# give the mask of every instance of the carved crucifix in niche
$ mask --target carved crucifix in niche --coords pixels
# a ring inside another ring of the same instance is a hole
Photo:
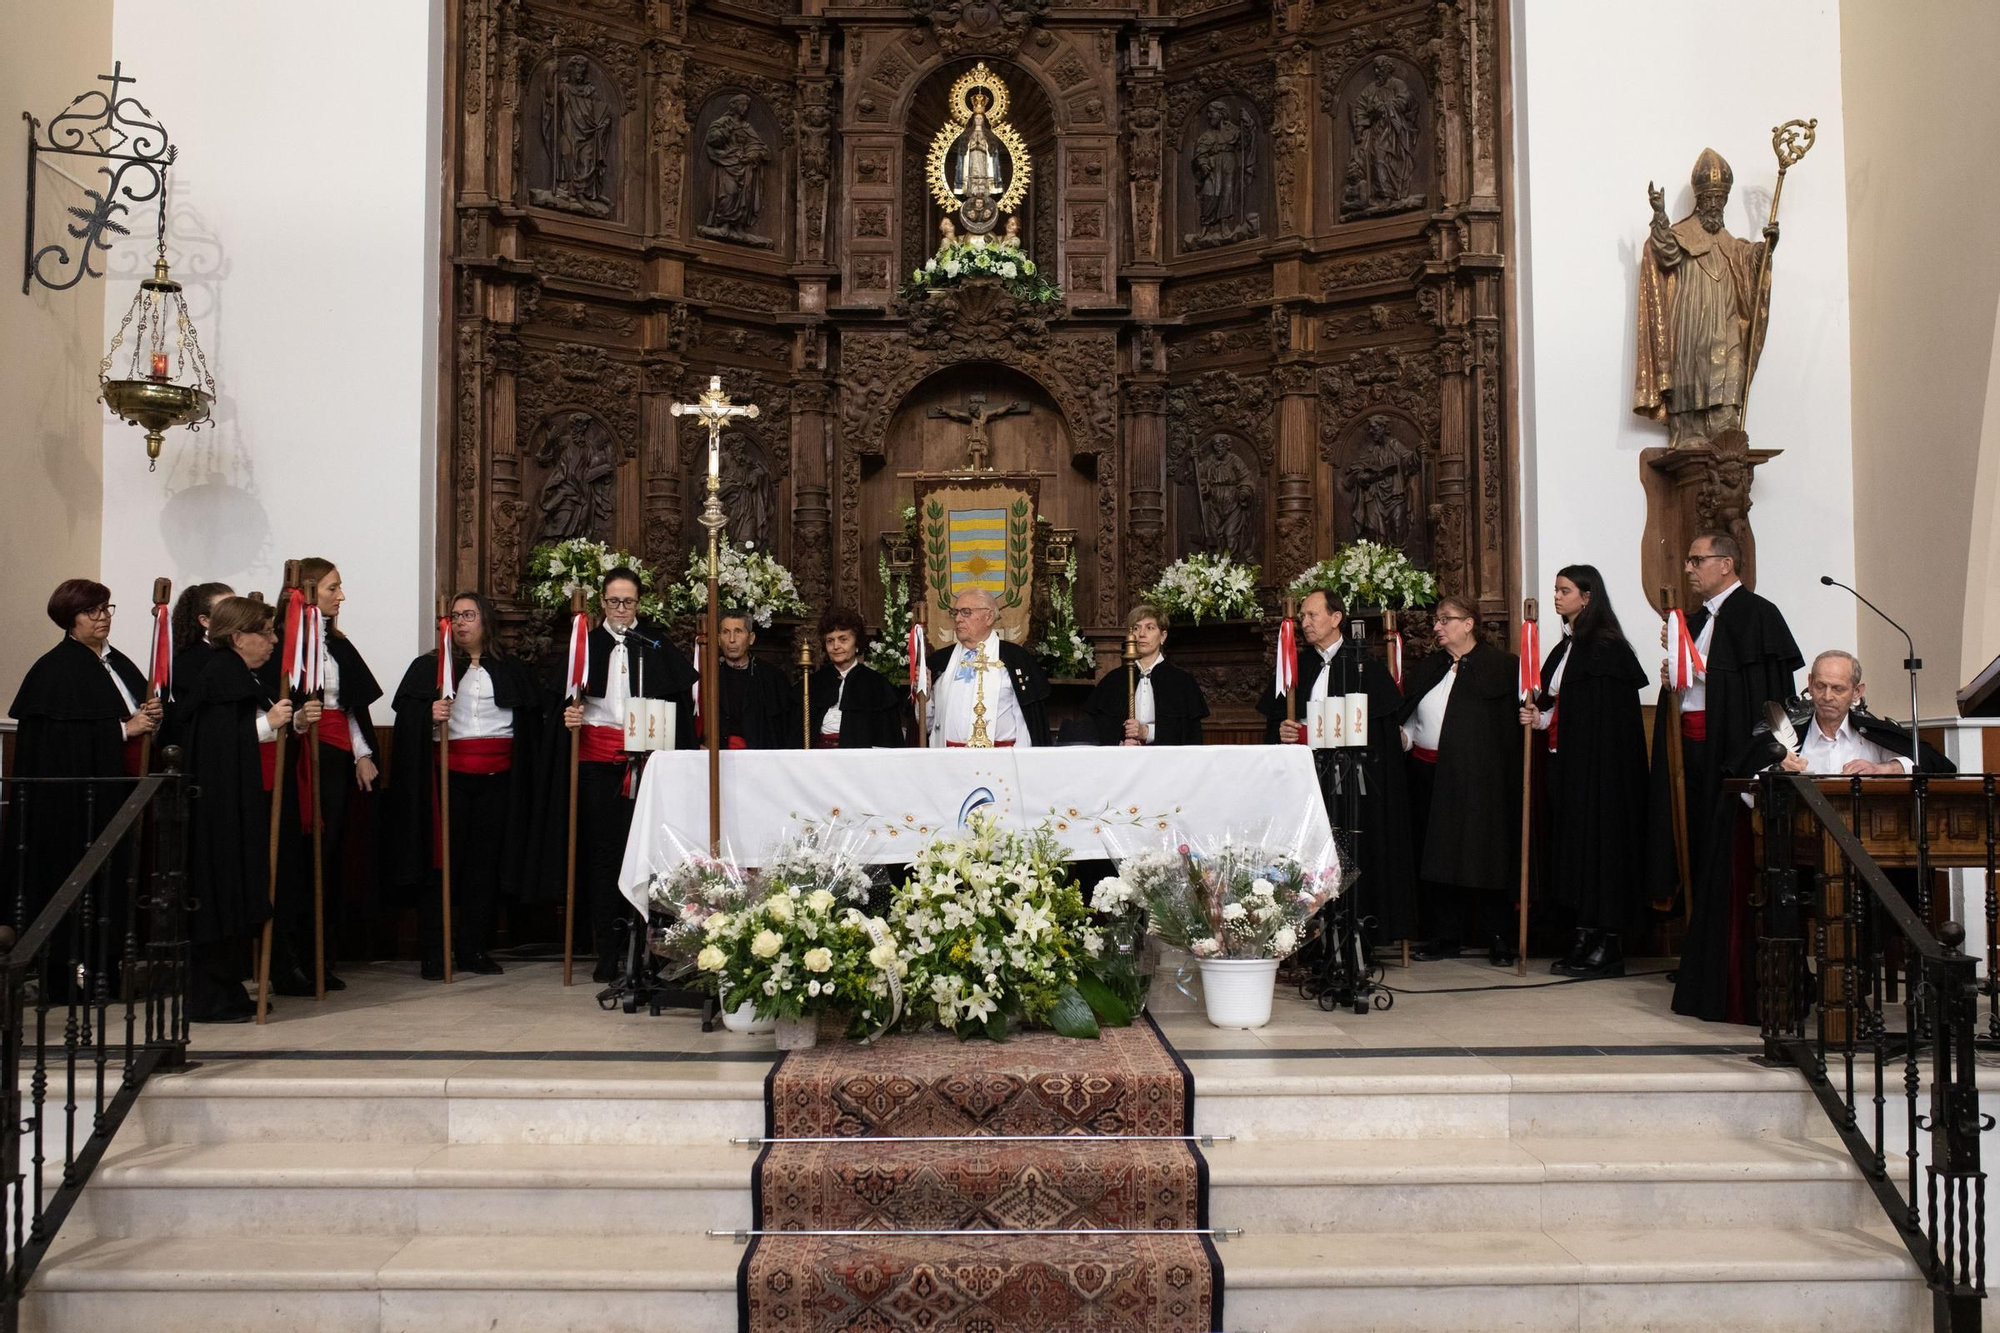
[[[932,419],[947,419],[966,424],[969,428],[965,440],[970,471],[991,471],[990,459],[992,448],[987,432],[987,423],[997,418],[1030,411],[1028,405],[1017,401],[995,408],[988,408],[986,394],[974,392],[968,395],[964,409],[930,408],[927,414]]]

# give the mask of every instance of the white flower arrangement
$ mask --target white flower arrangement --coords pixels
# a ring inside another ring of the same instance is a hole
[[[1257,597],[1259,566],[1238,563],[1227,555],[1195,553],[1169,564],[1144,599],[1158,605],[1174,619],[1189,619],[1198,624],[1204,619],[1251,618],[1260,613]]]
[[[1005,833],[991,814],[978,813],[967,830],[941,833],[926,844],[893,896],[888,920],[902,942],[908,973],[908,1019],[917,1024],[934,1023],[961,1036],[1004,1039],[1017,1024],[1044,1024],[1069,1037],[1097,1036],[1098,1022],[1129,1023],[1132,1011],[1085,971],[1088,910],[1048,826],[1026,833]]]
[[[691,853],[669,872],[654,875],[649,887],[649,898],[656,908],[676,919],[655,938],[654,951],[669,958],[684,958],[702,946],[707,922],[715,916],[741,912],[760,895],[752,878],[730,860]]]
[[[1297,950],[1307,921],[1328,895],[1329,877],[1309,872],[1293,855],[1258,842],[1224,841],[1208,852],[1182,842],[1173,853],[1150,851],[1127,857],[1120,865],[1118,879],[1145,901],[1156,931],[1167,944],[1202,958],[1284,958]]]
[[[654,575],[637,557],[589,538],[573,538],[559,542],[538,544],[531,552],[527,568],[531,579],[526,593],[531,604],[548,608],[568,608],[574,591],[582,588],[587,602],[594,610],[602,593],[606,573],[622,566],[637,572],[641,582],[640,619],[658,622],[666,618],[666,606],[653,589]]]
[[[1062,570],[1050,587],[1050,619],[1044,636],[1035,650],[1051,676],[1091,678],[1095,673],[1096,659],[1094,650],[1078,631],[1075,609],[1075,589],[1077,578],[1077,563],[1073,548]]]
[[[878,575],[883,594],[882,633],[868,646],[865,663],[895,685],[909,680],[908,635],[914,619],[910,598],[910,584],[907,574],[892,578],[885,555],[878,558]]]
[[[1313,565],[1292,582],[1288,590],[1293,597],[1302,597],[1317,588],[1328,587],[1339,593],[1348,606],[1402,609],[1432,604],[1439,594],[1432,574],[1416,568],[1401,550],[1363,538],[1344,547],[1332,558]]]
[[[1017,244],[1001,240],[989,241],[985,236],[976,236],[944,246],[922,266],[913,270],[901,293],[907,300],[926,291],[951,287],[966,279],[997,278],[1016,298],[1038,305],[1058,305],[1063,299],[1062,289],[1047,282],[1039,273],[1036,265]]]
[[[720,598],[723,610],[746,612],[759,628],[768,628],[776,615],[783,614],[803,615],[806,609],[790,571],[772,557],[754,549],[738,548],[725,539],[720,545],[719,578]],[[706,552],[692,552],[687,576],[670,590],[666,608],[675,617],[706,611],[708,566]]]

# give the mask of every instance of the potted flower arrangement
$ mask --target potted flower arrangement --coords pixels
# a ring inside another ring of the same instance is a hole
[[[751,548],[738,548],[724,538],[719,548],[719,589],[723,608],[748,613],[759,628],[768,628],[776,615],[803,615],[806,609],[790,571],[769,555]],[[667,609],[675,618],[706,610],[707,600],[708,559],[705,552],[691,552],[688,574],[668,592]]]
[[[1216,1027],[1257,1028],[1269,1022],[1278,964],[1298,948],[1305,923],[1326,896],[1320,876],[1305,869],[1294,856],[1259,843],[1226,841],[1206,853],[1181,843],[1174,854],[1127,859],[1119,878],[1138,887],[1162,941],[1191,953],[1200,967],[1207,1018]]]
[[[1438,595],[1434,576],[1414,566],[1401,550],[1364,538],[1342,548],[1334,557],[1311,566],[1292,582],[1287,591],[1296,599],[1319,587],[1333,587],[1352,610],[1356,608],[1401,609],[1432,604]]]
[[[648,892],[653,907],[674,918],[673,923],[657,933],[653,942],[654,953],[679,963],[694,961],[707,944],[706,926],[711,918],[740,916],[761,894],[753,879],[729,860],[692,852],[670,871],[653,876]],[[727,1030],[750,1034],[767,1034],[775,1030],[775,1017],[759,1015],[753,999],[745,998],[737,1006],[724,1008],[721,1017]]]
[[[1017,242],[977,235],[964,240],[949,242],[911,274],[898,293],[907,300],[931,291],[941,291],[974,279],[996,279],[1009,294],[1024,302],[1042,306],[1058,306],[1063,299],[1062,289],[1048,282]]]
[[[1075,611],[1076,559],[1073,548],[1060,574],[1050,585],[1050,618],[1043,638],[1035,650],[1051,677],[1094,678],[1096,658],[1092,645],[1079,633]]]
[[[1257,593],[1259,566],[1242,564],[1223,554],[1194,553],[1169,564],[1155,584],[1145,595],[1146,600],[1159,606],[1175,620],[1190,620],[1197,624],[1206,619],[1250,618],[1260,614]]]
[[[935,1023],[964,1039],[981,1036],[1002,1041],[1020,1024],[1043,1025],[1069,1037],[1097,1037],[1100,1023],[1129,1024],[1133,1013],[1089,967],[1104,945],[1102,934],[1089,926],[1088,910],[1051,831],[1045,826],[1024,834],[1003,831],[992,813],[975,812],[965,832],[947,832],[927,842],[891,901],[890,918],[908,965],[906,1018],[919,1025]]]
[[[654,588],[654,575],[638,557],[588,538],[574,538],[558,542],[544,542],[533,548],[528,561],[530,580],[527,591],[528,600],[535,606],[550,609],[565,609],[570,605],[572,593],[580,587],[593,607],[602,593],[605,573],[622,566],[638,573],[641,583],[640,618],[656,622],[665,619],[666,606]]]

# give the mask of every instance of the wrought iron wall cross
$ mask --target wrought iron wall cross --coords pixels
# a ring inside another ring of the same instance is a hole
[[[51,290],[67,290],[87,277],[104,276],[94,262],[98,252],[109,250],[117,237],[131,234],[119,218],[130,213],[130,205],[163,199],[166,173],[179,151],[171,144],[166,130],[136,98],[121,93],[120,86],[137,82],[122,73],[122,62],[115,62],[112,73],[97,78],[111,87],[79,94],[49,123],[45,137],[40,122],[28,111],[21,114],[28,127],[27,223],[24,238],[23,295],[38,281]],[[89,207],[71,206],[67,211],[75,220],[66,229],[69,236],[81,243],[74,257],[60,240],[37,248],[35,239],[37,158],[44,153],[93,158],[112,164],[98,169],[107,181],[102,191],[83,187]],[[44,268],[53,257],[53,270]]]

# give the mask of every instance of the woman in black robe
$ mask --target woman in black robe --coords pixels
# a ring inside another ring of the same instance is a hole
[[[1137,656],[1136,665],[1111,671],[1096,683],[1086,705],[1098,745],[1202,745],[1202,722],[1210,713],[1198,681],[1189,673],[1163,658],[1169,627],[1166,612],[1148,602],[1134,607],[1127,618]]]
[[[189,585],[176,600],[171,619],[174,649],[172,687],[165,701],[159,736],[160,746],[183,744],[197,699],[197,687],[213,648],[208,639],[211,612],[220,601],[235,594],[232,587],[219,581]]]
[[[47,613],[65,637],[30,667],[8,712],[18,723],[13,778],[123,778],[138,775],[142,739],[157,728],[163,712],[159,700],[147,698],[146,676],[130,659],[108,644],[114,612],[108,587],[92,580],[70,579],[57,586],[47,603]],[[9,785],[4,833],[0,831],[0,876],[8,876],[8,911],[17,933],[26,928],[130,793],[122,782]]]
[[[1439,601],[1434,617],[1439,649],[1410,667],[1398,720],[1406,750],[1420,898],[1433,938],[1412,953],[1421,962],[1457,957],[1466,942],[1485,941],[1494,966],[1512,966],[1516,960],[1510,906],[1518,886],[1518,833],[1520,810],[1520,728],[1517,719],[1518,658],[1478,640],[1475,614],[1467,602],[1449,596]]]
[[[254,1016],[254,1005],[242,982],[249,969],[252,938],[270,914],[268,850],[270,805],[264,786],[259,744],[292,721],[290,702],[273,703],[259,671],[272,655],[276,639],[271,608],[246,598],[229,597],[210,612],[211,652],[191,693],[195,702],[188,725],[189,770],[201,796],[192,805],[188,842],[188,883],[197,906],[188,916],[191,961],[188,1002],[190,1019],[197,1022],[242,1022]]]
[[[845,608],[832,608],[823,615],[818,629],[826,659],[809,675],[812,748],[845,749],[902,747],[908,744],[908,695],[862,661],[866,628],[857,613]]]
[[[388,799],[389,830],[388,867],[392,885],[417,899],[422,978],[442,981],[444,967],[437,769],[439,726],[450,722],[450,845],[452,872],[452,953],[454,970],[490,976],[503,970],[490,956],[499,901],[521,899],[536,774],[534,747],[544,725],[544,708],[526,665],[505,654],[489,635],[498,622],[484,596],[461,591],[450,606],[455,698],[441,698],[436,650],[414,659],[393,697],[396,718]]]
[[[295,735],[304,736],[315,722],[319,724],[320,809],[323,826],[323,884],[325,896],[325,986],[330,992],[346,988],[331,968],[339,940],[333,908],[338,902],[349,808],[355,791],[372,792],[378,776],[370,708],[383,692],[353,644],[338,628],[338,614],[346,598],[339,570],[329,561],[315,556],[300,561],[301,584],[314,585],[325,624],[324,686],[318,698],[302,701],[292,717]],[[310,768],[310,743],[301,741],[293,747],[298,762],[286,779],[291,795],[282,804],[281,824],[284,847],[280,869],[277,923],[272,966],[273,990],[276,995],[313,996],[314,945]],[[282,639],[273,662],[282,670],[290,648]]]
[[[1596,567],[1572,564],[1557,572],[1552,603],[1567,629],[1542,666],[1542,689],[1535,702],[1522,704],[1518,721],[1543,731],[1547,745],[1545,784],[1549,833],[1546,869],[1553,899],[1575,914],[1575,939],[1569,955],[1551,965],[1555,975],[1587,977],[1624,976],[1622,936],[1646,921],[1645,846],[1648,771],[1639,693],[1648,680],[1624,634]]]

